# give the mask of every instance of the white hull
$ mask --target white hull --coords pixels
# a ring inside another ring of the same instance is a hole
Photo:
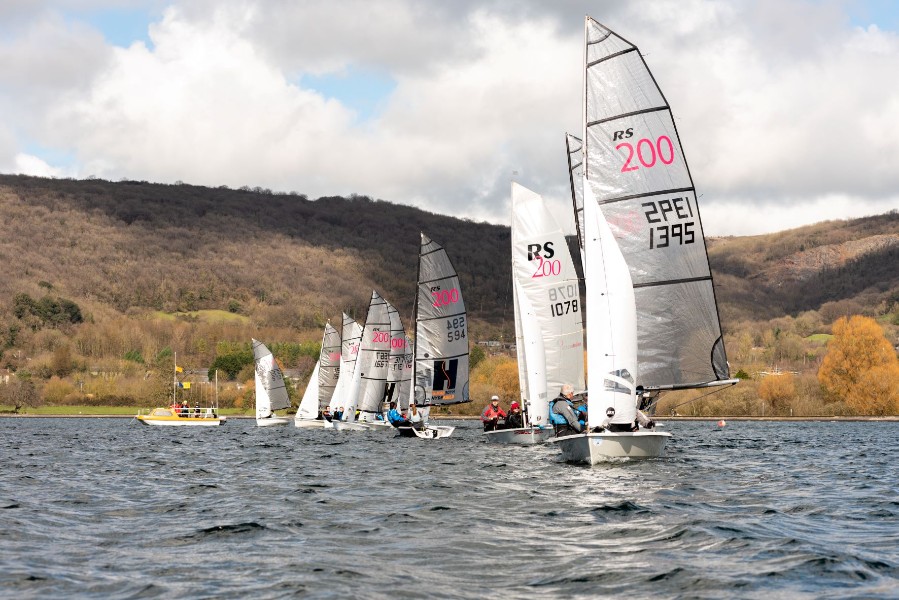
[[[141,416],[137,417],[140,422],[147,425],[164,426],[180,426],[205,427],[218,426],[224,423],[224,419],[196,419],[184,418],[175,420],[173,419],[155,419],[151,417]]]
[[[262,427],[285,425],[289,424],[292,420],[288,417],[282,417],[272,416],[274,417],[262,418],[257,418],[256,420],[257,426]]]
[[[371,429],[367,424],[356,422],[336,421],[332,421],[332,428],[341,431],[363,431]]]
[[[329,428],[331,423],[323,419],[294,419],[294,426],[298,428],[323,428],[327,425]]]
[[[664,456],[666,444],[672,434],[666,432],[646,431],[636,432],[614,432],[590,433],[551,438],[548,442],[558,444],[564,460],[570,463],[582,463],[591,465],[619,458],[644,459]]]
[[[442,438],[451,436],[455,428],[454,426],[441,426],[429,425],[420,430],[414,428],[412,429],[416,437],[430,439]]]
[[[395,429],[389,422],[385,421],[372,421],[363,423],[370,429],[374,430],[378,430],[391,431]]]
[[[487,443],[493,443],[528,445],[539,444],[543,443],[554,436],[554,430],[550,427],[526,427],[522,428],[506,429],[484,432]]]

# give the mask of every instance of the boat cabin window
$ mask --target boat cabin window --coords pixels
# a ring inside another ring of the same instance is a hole
[[[152,416],[173,416],[171,411],[167,409],[159,408],[158,408],[153,411]]]

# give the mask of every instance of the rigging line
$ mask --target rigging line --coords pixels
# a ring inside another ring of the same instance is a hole
[[[722,386],[717,388],[716,388],[711,391],[707,393],[697,397],[678,404],[670,408],[672,411],[679,407],[701,399],[707,396],[717,393],[721,392],[727,388]]]

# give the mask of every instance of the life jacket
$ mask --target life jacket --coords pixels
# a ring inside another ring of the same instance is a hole
[[[551,424],[555,425],[559,425],[563,426],[568,425],[568,422],[563,415],[559,414],[554,411],[554,407],[555,403],[563,400],[556,399],[549,402],[549,419]]]

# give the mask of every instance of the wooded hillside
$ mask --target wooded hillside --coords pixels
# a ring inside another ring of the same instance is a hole
[[[444,246],[458,269],[470,315],[472,340],[513,340],[509,227],[457,219],[362,196],[309,199],[299,193],[277,194],[258,188],[232,189],[126,181],[72,180],[0,175],[0,373],[29,372],[42,382],[58,381],[54,398],[84,396],[86,384],[74,391],[75,381],[89,382],[95,396],[141,399],[165,394],[165,385],[147,385],[170,366],[174,351],[187,366],[207,367],[226,356],[244,356],[251,336],[271,343],[285,367],[309,373],[324,321],[339,322],[342,310],[362,319],[372,288],[396,305],[407,325],[411,315],[420,231]],[[768,235],[709,239],[708,248],[732,372],[756,373],[780,367],[813,376],[832,324],[840,316],[856,314],[877,318],[893,346],[899,342],[899,211],[850,221],[832,221]],[[110,374],[102,385],[97,372]]]

